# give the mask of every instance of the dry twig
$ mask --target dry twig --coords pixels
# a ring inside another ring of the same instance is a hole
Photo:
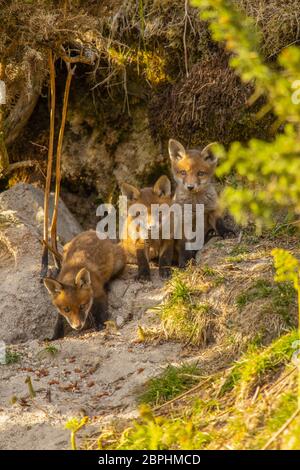
[[[67,65],[68,73],[66,83],[63,103],[62,118],[59,134],[57,147],[56,158],[56,178],[55,193],[53,214],[52,219],[50,231],[51,245],[54,252],[58,252],[57,243],[57,228],[58,208],[60,192],[61,178],[61,160],[63,140],[66,121],[68,104],[69,95],[71,82],[76,67],[75,65],[72,69],[69,63]],[[59,260],[56,259],[55,261],[59,268]]]
[[[49,139],[48,156],[47,171],[45,191],[44,200],[44,225],[43,229],[44,245],[42,256],[42,260],[41,277],[43,278],[47,275],[48,265],[48,237],[49,209],[49,201],[51,182],[53,159],[54,138],[55,132],[55,112],[56,98],[55,75],[55,62],[52,51],[49,51],[49,59],[50,81],[50,94],[51,98],[50,111],[50,132]]]

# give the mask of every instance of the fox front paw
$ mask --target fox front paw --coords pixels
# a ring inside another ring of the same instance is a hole
[[[196,252],[194,251],[187,251],[185,252],[179,256],[178,265],[179,268],[183,269],[187,267],[190,263],[194,265]]]
[[[159,274],[161,279],[169,279],[171,276],[171,268],[167,267],[160,267],[159,270]]]
[[[151,281],[151,276],[150,271],[146,270],[142,270],[144,271],[141,271],[137,274],[136,279],[138,281]]]
[[[227,228],[226,228],[221,232],[223,233],[219,232],[220,235],[223,239],[234,238],[236,237],[236,232],[231,229]]]
[[[65,336],[63,335],[53,335],[53,336],[49,338],[50,337],[47,337],[43,338],[43,342],[47,343],[50,342],[55,341],[59,339],[61,339]]]
[[[105,327],[105,325],[101,322],[95,324],[95,329],[96,331],[100,331],[104,329]]]
[[[233,238],[236,237],[236,232],[232,229],[228,228],[225,224],[223,218],[222,220],[221,218],[217,220],[216,226],[217,234],[223,238],[225,239],[229,238]]]

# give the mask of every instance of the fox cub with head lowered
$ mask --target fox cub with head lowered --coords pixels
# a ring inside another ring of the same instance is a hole
[[[52,298],[52,302],[59,312],[52,340],[64,337],[64,327],[63,318],[65,318],[73,329],[82,330],[90,313],[96,330],[101,329],[103,322],[107,320],[107,295],[105,291],[105,286],[109,280],[122,271],[126,262],[125,254],[120,245],[114,243],[108,239],[100,240],[95,231],[91,230],[80,234],[64,246],[61,271],[56,279],[45,278],[44,283]]]
[[[124,225],[122,239],[122,245],[126,253],[128,261],[138,264],[138,279],[150,280],[150,272],[149,261],[155,259],[159,259],[159,271],[160,277],[165,278],[170,276],[173,254],[173,248],[172,227],[170,227],[170,239],[162,239],[162,215],[155,217],[152,209],[153,205],[167,205],[169,208],[172,203],[171,192],[171,184],[167,176],[162,175],[152,187],[140,189],[124,182],[121,186],[122,194],[127,197],[127,207],[128,213],[126,221]],[[140,215],[139,207],[145,208],[145,212],[146,226],[143,231],[137,224],[136,234],[133,238],[130,233],[130,227],[132,227],[135,221]],[[151,236],[151,230],[157,228],[158,237],[154,239]],[[131,212],[129,208],[133,209],[135,204],[137,209]]]
[[[210,150],[211,143],[201,150],[197,149],[187,149],[179,142],[173,139],[169,139],[169,152],[173,176],[177,185],[174,196],[174,202],[181,204],[190,204],[194,205],[199,204],[204,204],[204,239],[207,240],[210,233],[214,232],[223,237],[230,235],[236,235],[233,231],[226,227],[218,206],[218,196],[212,181],[217,163],[217,159]],[[192,256],[192,252],[185,251],[185,240],[181,240],[177,244],[179,255],[179,266],[183,267]]]

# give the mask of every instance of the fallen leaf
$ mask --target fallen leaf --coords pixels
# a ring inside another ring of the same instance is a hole
[[[59,384],[59,381],[54,379],[52,380],[51,380],[47,383],[50,385]]]
[[[77,380],[76,382],[68,384],[69,385],[58,387],[61,389],[59,390],[66,391],[74,391],[79,389]]]

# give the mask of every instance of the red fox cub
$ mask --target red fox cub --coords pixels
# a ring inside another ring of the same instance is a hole
[[[158,218],[154,216],[152,209],[152,205],[159,205],[166,204],[168,208],[172,204],[171,191],[171,184],[167,176],[163,175],[157,181],[152,188],[148,187],[143,189],[139,189],[129,184],[125,183],[121,185],[122,194],[127,197],[127,206],[128,214],[124,226],[122,238],[122,245],[126,253],[129,262],[137,262],[138,266],[138,279],[146,280],[150,280],[150,272],[149,261],[158,258],[159,262],[159,273],[161,278],[168,278],[170,275],[173,256],[173,251],[172,226],[170,230],[171,239],[162,239],[162,222],[161,213]],[[138,204],[145,208],[145,214],[146,224],[145,231],[147,234],[147,239],[141,229],[137,228],[136,240],[131,236],[129,228],[134,224],[135,219],[141,215],[138,210],[131,213],[130,209],[136,204]],[[157,239],[152,238],[150,232],[156,228],[158,235]]]
[[[96,330],[101,329],[103,322],[107,320],[107,295],[105,291],[105,284],[123,270],[126,261],[124,252],[120,245],[114,243],[108,239],[100,240],[95,231],[91,230],[80,234],[64,246],[61,271],[56,279],[44,278],[44,284],[52,298],[52,302],[59,312],[52,340],[64,337],[64,329],[63,316],[74,330],[79,330],[83,328],[91,312]]]
[[[174,180],[177,184],[174,196],[174,202],[181,204],[190,204],[194,205],[199,204],[204,204],[204,235],[206,241],[211,232],[215,232],[223,238],[231,234],[236,235],[233,231],[227,228],[225,225],[218,206],[218,196],[212,181],[217,163],[217,159],[212,153],[210,149],[211,144],[207,145],[203,150],[193,149],[187,149],[178,141],[171,139],[169,141],[169,152]],[[182,240],[176,244],[179,254],[179,266],[184,267],[186,263],[194,254],[185,250],[185,241]]]

